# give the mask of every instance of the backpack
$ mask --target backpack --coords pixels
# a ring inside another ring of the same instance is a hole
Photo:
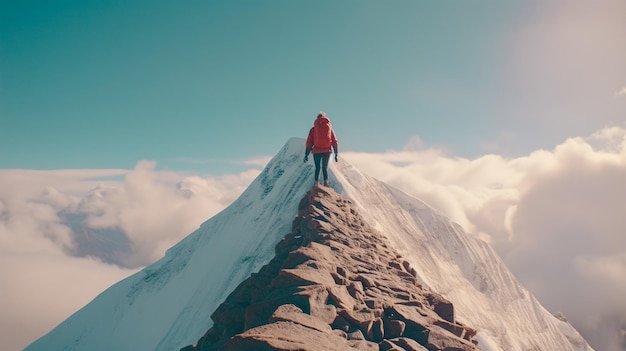
[[[331,123],[329,119],[324,117],[316,119],[314,126],[314,134],[313,143],[316,148],[330,148],[332,144],[332,137],[331,135],[332,131],[332,127]]]

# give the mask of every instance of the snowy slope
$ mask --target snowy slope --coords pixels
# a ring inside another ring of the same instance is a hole
[[[485,351],[534,350],[593,350],[571,325],[558,319],[548,312],[515,278],[497,254],[487,243],[464,232],[462,228],[421,201],[381,182],[363,174],[346,163],[340,163],[333,174],[337,179],[343,194],[357,205],[362,216],[389,238],[395,248],[415,267],[422,282],[453,302],[458,320],[478,329],[481,349]]]
[[[211,325],[210,314],[237,285],[273,257],[273,247],[290,229],[300,200],[313,184],[312,163],[303,164],[304,139],[290,139],[262,173],[236,201],[168,251],[165,257],[138,273],[114,285],[49,333],[29,346],[26,350],[172,350],[195,342]],[[449,298],[455,305],[459,320],[480,329],[479,337],[483,350],[591,350],[570,325],[551,316],[515,279],[492,249],[486,243],[474,238],[422,202],[361,173],[344,162],[331,166],[331,176],[335,189],[359,206],[362,216],[389,238],[396,248],[418,271],[420,279],[427,285]]]

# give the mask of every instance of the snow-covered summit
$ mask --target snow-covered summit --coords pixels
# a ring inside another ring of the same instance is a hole
[[[229,206],[169,250],[163,258],[143,270],[112,286],[49,333],[30,345],[26,350],[174,350],[195,342],[212,324],[208,311],[213,311],[235,287],[274,256],[274,247],[290,229],[300,200],[313,185],[313,167],[311,163],[303,163],[304,139],[291,138],[243,194]],[[554,317],[524,288],[517,281],[488,244],[464,232],[462,228],[421,201],[364,174],[341,160],[330,167],[331,183],[334,189],[352,202],[366,220],[389,239],[393,247],[403,255],[417,271],[417,278],[426,286],[442,294],[457,306],[459,321],[477,327],[481,350],[592,350],[570,324]]]

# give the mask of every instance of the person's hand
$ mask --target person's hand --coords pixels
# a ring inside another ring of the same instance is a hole
[[[336,152],[335,157],[335,161],[338,162],[338,155]]]
[[[305,155],[304,158],[303,162],[304,160],[304,163],[308,162],[308,155]]]

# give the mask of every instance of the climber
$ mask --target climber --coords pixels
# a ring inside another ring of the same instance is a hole
[[[319,173],[321,168],[323,175],[325,186],[329,186],[327,169],[331,153],[334,149],[335,157],[335,161],[338,162],[338,145],[336,137],[332,128],[331,122],[324,112],[320,112],[314,122],[314,126],[310,129],[306,143],[306,150],[304,158],[304,163],[308,162],[308,156],[312,150],[315,166],[315,183],[317,184],[319,180]]]

